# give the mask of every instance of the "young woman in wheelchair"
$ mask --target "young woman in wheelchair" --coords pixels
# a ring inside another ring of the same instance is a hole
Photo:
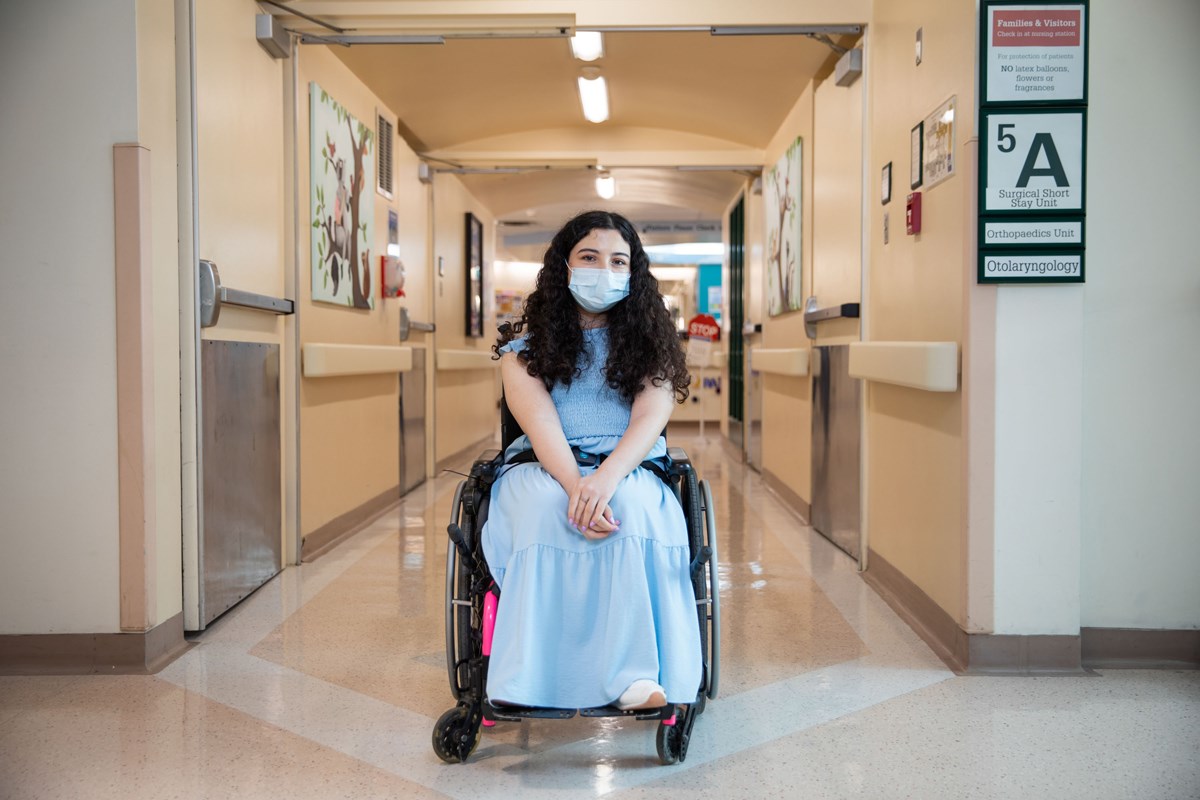
[[[520,322],[504,331],[497,344],[507,406],[525,433],[508,448],[507,466],[493,486],[488,517],[482,532],[482,550],[501,593],[487,679],[489,698],[493,703],[551,708],[586,708],[613,705],[625,711],[694,702],[703,676],[695,593],[690,579],[688,534],[683,512],[669,485],[642,463],[665,455],[663,432],[675,403],[686,399],[689,380],[682,349],[635,228],[620,215],[592,210],[573,218],[554,236]]]

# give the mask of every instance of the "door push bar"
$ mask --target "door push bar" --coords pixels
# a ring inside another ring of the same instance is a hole
[[[429,323],[412,321],[406,307],[401,307],[400,312],[399,335],[400,341],[408,341],[411,331],[431,332],[435,332],[435,323]]]
[[[278,315],[289,315],[294,313],[294,301],[229,288],[222,285],[217,265],[210,261],[201,259],[199,263],[199,287],[200,327],[214,327],[218,322],[222,306],[227,305],[259,310]]]
[[[840,318],[860,318],[860,303],[844,303],[840,305],[823,308],[818,308],[817,298],[811,295],[806,302],[804,310],[804,315],[806,335],[811,339],[817,339],[816,323],[821,321]]]

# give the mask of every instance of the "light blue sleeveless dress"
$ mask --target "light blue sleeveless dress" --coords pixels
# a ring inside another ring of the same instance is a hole
[[[696,602],[689,576],[689,550],[684,514],[672,490],[655,474],[639,466],[619,484],[610,504],[620,529],[601,541],[588,540],[567,522],[567,493],[538,463],[527,463],[507,468],[493,485],[488,519],[482,531],[483,552],[501,592],[488,675],[488,696],[494,700],[522,705],[556,708],[585,708],[611,704],[637,679],[651,679],[663,685],[669,703],[693,703],[699,690],[702,668]],[[631,405],[606,383],[603,372],[608,352],[606,328],[584,330],[585,346],[579,362],[583,372],[569,386],[557,385],[550,391],[568,442],[590,453],[610,453],[629,424]],[[523,435],[509,447],[508,456],[531,446]],[[501,352],[524,350],[524,340],[518,339],[501,348]],[[665,440],[660,437],[648,457],[665,455]]]

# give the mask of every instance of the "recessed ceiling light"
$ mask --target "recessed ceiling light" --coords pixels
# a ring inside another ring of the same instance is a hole
[[[598,74],[593,77],[585,75],[578,78],[578,86],[584,115],[590,122],[599,123],[605,121],[609,115],[609,107],[606,83],[604,77]],[[587,70],[590,72],[599,70]]]
[[[615,179],[608,173],[601,173],[595,180],[595,186],[598,196],[606,200],[612,199],[615,195]]]
[[[601,32],[595,31],[577,31],[570,39],[571,50],[575,58],[589,62],[604,56],[603,40]]]

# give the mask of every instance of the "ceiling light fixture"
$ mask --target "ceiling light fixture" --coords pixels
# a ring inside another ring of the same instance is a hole
[[[604,56],[604,49],[602,35],[599,31],[578,31],[570,38],[570,45],[574,57],[580,60],[590,62]]]
[[[615,195],[615,180],[608,172],[601,172],[595,180],[595,186],[598,196],[606,200],[611,200]]]
[[[725,252],[725,245],[721,242],[690,242],[684,243],[657,245],[648,245],[643,248],[652,264],[699,264],[714,263],[722,258]]]
[[[608,119],[609,109],[607,89],[604,77],[599,74],[599,69],[592,67],[583,69],[583,75],[577,79],[584,117],[593,123],[599,123]]]

